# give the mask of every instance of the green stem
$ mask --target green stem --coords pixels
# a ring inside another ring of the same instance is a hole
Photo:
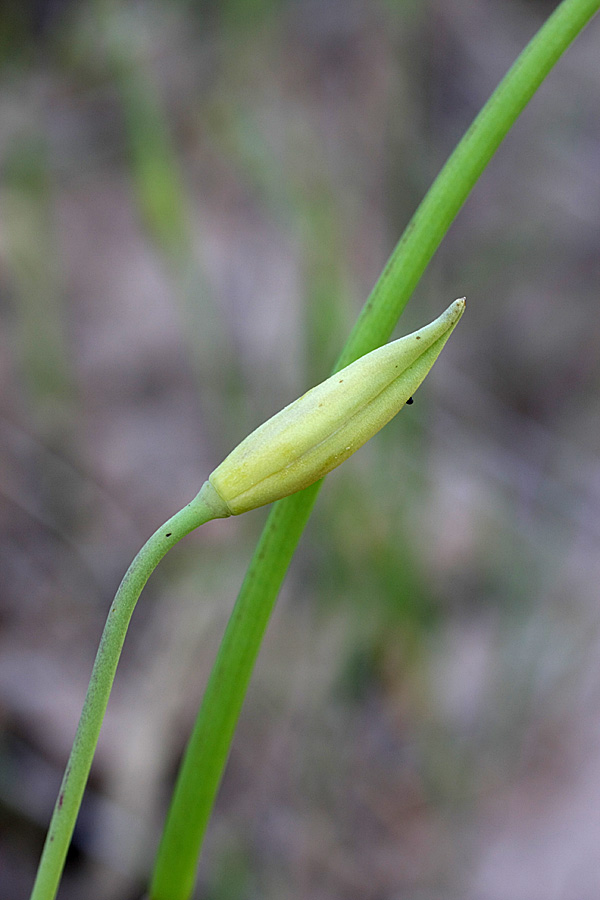
[[[188,745],[171,804],[169,815],[157,857],[150,893],[151,900],[183,900],[192,894],[200,845],[209,819],[255,660],[278,592],[322,482],[318,482],[305,490],[275,504],[268,518],[222,641],[204,696],[201,709]],[[266,557],[272,562],[264,567],[261,562]]]
[[[139,596],[149,577],[165,554],[182,538],[200,525],[216,517],[201,491],[193,501],[173,516],[151,536],[133,560],[120,585],[110,608],[97,653],[72,749],[54,809],[30,900],[53,900],[56,894],[93,758],[98,738],[128,626]]]
[[[566,49],[600,9],[600,0],[563,0],[522,52],[475,119],[449,158],[406,228],[361,312],[335,368],[341,368],[387,340],[396,326],[397,321],[431,259],[474,186],[518,117]]]
[[[188,900],[193,889],[198,857],[259,647],[278,592],[319,490],[319,483],[294,496],[278,502],[270,514],[246,576],[216,660],[178,778],[157,857],[150,892],[151,900]],[[419,279],[476,182],[516,119],[566,48],[600,8],[600,0],[563,0],[514,64],[452,154],[410,222],[368,300],[336,365],[337,370],[387,340]]]

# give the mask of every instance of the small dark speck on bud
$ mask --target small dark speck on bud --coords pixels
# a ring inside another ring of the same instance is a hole
[[[413,397],[408,397],[410,398],[406,401],[406,405],[412,405],[414,401]]]
[[[167,532],[165,536],[168,537],[170,537],[172,534],[172,532]]]
[[[421,338],[418,334],[416,337],[416,340],[420,340]]]

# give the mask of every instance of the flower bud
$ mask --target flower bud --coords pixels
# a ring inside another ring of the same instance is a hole
[[[464,298],[455,301],[439,318],[417,331],[368,353],[307,392],[260,426],[238,445],[212,473],[203,489],[203,495],[219,516],[236,515],[272,502],[307,487],[338,466],[386,424],[414,394],[434,363],[464,310],[466,302]]]

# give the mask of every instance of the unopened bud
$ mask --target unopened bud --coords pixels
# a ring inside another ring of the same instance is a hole
[[[464,311],[465,297],[457,300],[436,320],[417,331],[368,353],[307,392],[260,426],[238,445],[213,472],[201,493],[218,516],[236,515],[272,502],[307,487],[341,464],[389,421],[410,399],[429,371]]]

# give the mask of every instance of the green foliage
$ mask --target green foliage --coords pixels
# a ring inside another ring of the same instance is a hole
[[[320,488],[316,485],[275,505],[260,540],[223,641],[183,765],[156,866],[151,896],[154,900],[188,898],[193,888],[197,859],[256,657],[278,592]],[[531,43],[472,126],[414,216],[370,298],[337,364],[340,368],[387,340],[424,270],[468,194],[510,127],[562,52],[600,6],[589,0],[565,0]],[[412,521],[391,522],[387,531],[373,527],[372,507],[356,502],[356,515],[363,527],[371,527],[369,538],[361,542],[360,555],[352,556],[353,537],[332,541],[332,560],[338,572],[353,573],[347,584],[357,609],[365,589],[361,562],[375,567],[378,606],[362,639],[353,642],[341,671],[338,686],[347,698],[356,701],[367,691],[383,691],[387,671],[413,660],[417,671],[419,654],[437,619],[422,562],[406,540]],[[181,264],[180,249],[188,247],[185,194],[158,98],[149,81],[141,85],[134,80],[121,83],[121,94],[129,135],[129,151],[139,209],[149,236],[170,260]],[[85,740],[78,739],[73,750],[78,773],[77,791],[60,795],[56,811],[69,810],[69,820],[53,833],[40,868],[36,900],[53,898],[94,748],[119,651],[113,647],[110,671],[106,670],[101,697],[92,715],[81,719]],[[329,291],[340,299],[332,302],[332,317],[340,323],[346,316],[343,272],[328,271],[329,257],[316,246],[307,250],[307,269],[313,273],[309,341],[329,356],[332,351],[322,304]],[[249,22],[271,14],[277,3],[241,1],[221,5],[223,17],[229,16],[232,30],[244,19]],[[310,229],[323,236],[336,235],[335,211],[318,195],[308,206]],[[234,858],[234,875],[211,893],[233,898],[253,889],[243,852]],[[269,173],[262,170],[257,177],[264,186]],[[204,4],[200,12],[209,17],[211,4]],[[245,125],[235,121],[228,135]],[[44,182],[32,177],[34,190]],[[148,573],[159,559],[153,555]],[[441,790],[432,778],[432,791]],[[441,742],[433,751],[441,756]]]
[[[280,586],[319,490],[319,484],[275,504],[252,560],[224,638],[197,719],[178,780],[157,858],[151,889],[151,900],[186,900],[191,894],[199,851],[258,650]],[[416,284],[469,193],[506,134],[564,50],[599,9],[600,3],[580,0],[565,0],[530,42],[462,139],[413,217],[368,300],[336,365],[338,370],[388,339]]]

